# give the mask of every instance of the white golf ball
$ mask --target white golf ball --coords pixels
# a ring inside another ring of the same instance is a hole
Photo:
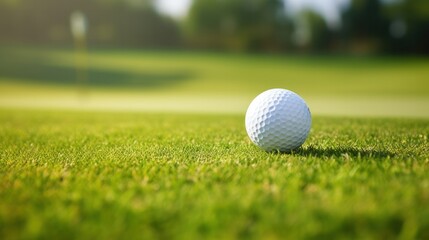
[[[257,96],[251,103],[246,113],[245,122],[246,130],[252,142],[266,151],[273,151],[288,152],[301,146],[305,141],[308,136],[311,126],[311,114],[307,105],[303,99],[294,92],[284,89],[270,89]]]

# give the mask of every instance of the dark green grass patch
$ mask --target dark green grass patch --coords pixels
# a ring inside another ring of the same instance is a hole
[[[171,91],[175,93],[232,95],[236,97],[240,95],[253,96],[266,89],[277,87],[285,87],[307,96],[318,96],[341,97],[359,96],[428,97],[429,93],[429,60],[425,58],[399,58],[391,57],[363,58],[332,56],[257,55],[221,54],[202,52],[151,51],[115,49],[91,49],[78,65],[85,66],[85,86],[92,90],[140,91]],[[74,51],[69,49],[24,47],[0,47],[0,85],[26,84],[32,87],[36,86],[72,88],[76,87],[76,64],[78,59]]]
[[[200,238],[206,239],[259,238],[283,239],[288,238],[384,238],[429,239],[429,155],[428,148],[429,120],[314,117],[312,133],[304,146],[290,154],[265,153],[251,144],[246,135],[242,116],[116,113],[61,112],[0,110],[0,239],[29,238],[86,239],[175,238],[179,239]]]

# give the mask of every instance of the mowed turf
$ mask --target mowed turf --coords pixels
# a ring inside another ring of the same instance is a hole
[[[133,49],[90,49],[86,57],[77,57],[73,49],[57,48],[28,48],[0,47],[0,106],[5,107],[65,109],[63,108],[100,110],[182,112],[200,113],[205,112],[220,114],[225,113],[243,114],[252,99],[262,91],[272,88],[286,88],[298,93],[307,101],[313,114],[319,115],[354,116],[384,116],[429,118],[429,59],[413,57],[379,57],[326,56],[268,55],[247,55],[220,53],[177,51],[153,51]],[[76,75],[76,65],[83,66],[85,70]],[[77,80],[75,75],[87,76]]]
[[[91,49],[78,65],[86,65],[85,78],[76,80],[76,54],[70,49],[1,47],[0,59],[0,239],[137,239],[141,238],[170,239],[250,239],[343,238],[378,239],[382,238],[429,239],[429,159],[428,146],[429,60],[424,58],[365,58],[332,56],[252,55],[158,51]],[[243,115],[250,101],[260,92],[273,87],[288,88],[304,96],[314,116],[312,132],[303,147],[290,154],[265,153],[253,145],[246,135]]]
[[[302,148],[291,154],[265,153],[250,143],[246,135],[243,115],[223,115],[72,112],[0,110],[0,239],[137,239],[146,238],[169,239],[253,239],[339,238],[382,239],[391,238],[414,239],[429,239],[429,157],[428,146],[429,120],[398,119],[314,117],[311,135]]]

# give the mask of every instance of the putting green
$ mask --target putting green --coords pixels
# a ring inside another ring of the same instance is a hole
[[[180,52],[117,50],[92,50],[87,57],[86,80],[81,85],[76,84],[75,67],[76,59],[73,50],[24,48],[3,48],[0,60],[0,106],[5,107],[97,110],[214,113],[244,113],[251,100],[258,94],[267,89],[277,87],[290,89],[301,95],[307,102],[314,115],[387,116],[429,117],[429,60],[416,58],[371,58],[316,56],[244,55]]]

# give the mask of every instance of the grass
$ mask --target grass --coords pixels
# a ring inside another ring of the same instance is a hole
[[[292,90],[300,94],[308,103],[314,114],[322,115],[377,116],[390,116],[429,117],[429,60],[425,58],[407,58],[384,57],[368,58],[329,56],[312,57],[273,55],[243,55],[188,52],[95,49],[90,51],[87,58],[88,66],[88,78],[84,86],[77,86],[75,72],[76,59],[73,51],[68,49],[4,48],[0,49],[0,106],[51,108],[60,109],[66,108],[116,110],[144,110],[170,112],[199,112],[243,114],[249,103],[257,94],[269,88],[280,87]],[[86,101],[77,98],[83,88],[86,95]]]
[[[428,148],[429,120],[419,119],[314,117],[311,135],[302,148],[291,154],[265,153],[250,143],[243,127],[243,115],[165,114],[143,113],[92,113],[75,111],[2,110],[0,116],[0,239],[116,239],[154,238],[171,239],[230,239],[343,238],[378,239],[382,238],[429,239],[429,153]]]
[[[325,56],[236,55],[232,54],[92,49],[88,57],[87,82],[79,85],[76,81],[74,52],[68,49],[0,47],[0,239],[301,239],[350,239],[429,239],[429,110],[429,60],[425,58],[368,58]],[[250,142],[244,128],[244,113],[250,101],[260,92],[273,87],[289,88],[305,98],[313,114],[313,124],[310,136],[303,147],[290,154],[264,153]]]

